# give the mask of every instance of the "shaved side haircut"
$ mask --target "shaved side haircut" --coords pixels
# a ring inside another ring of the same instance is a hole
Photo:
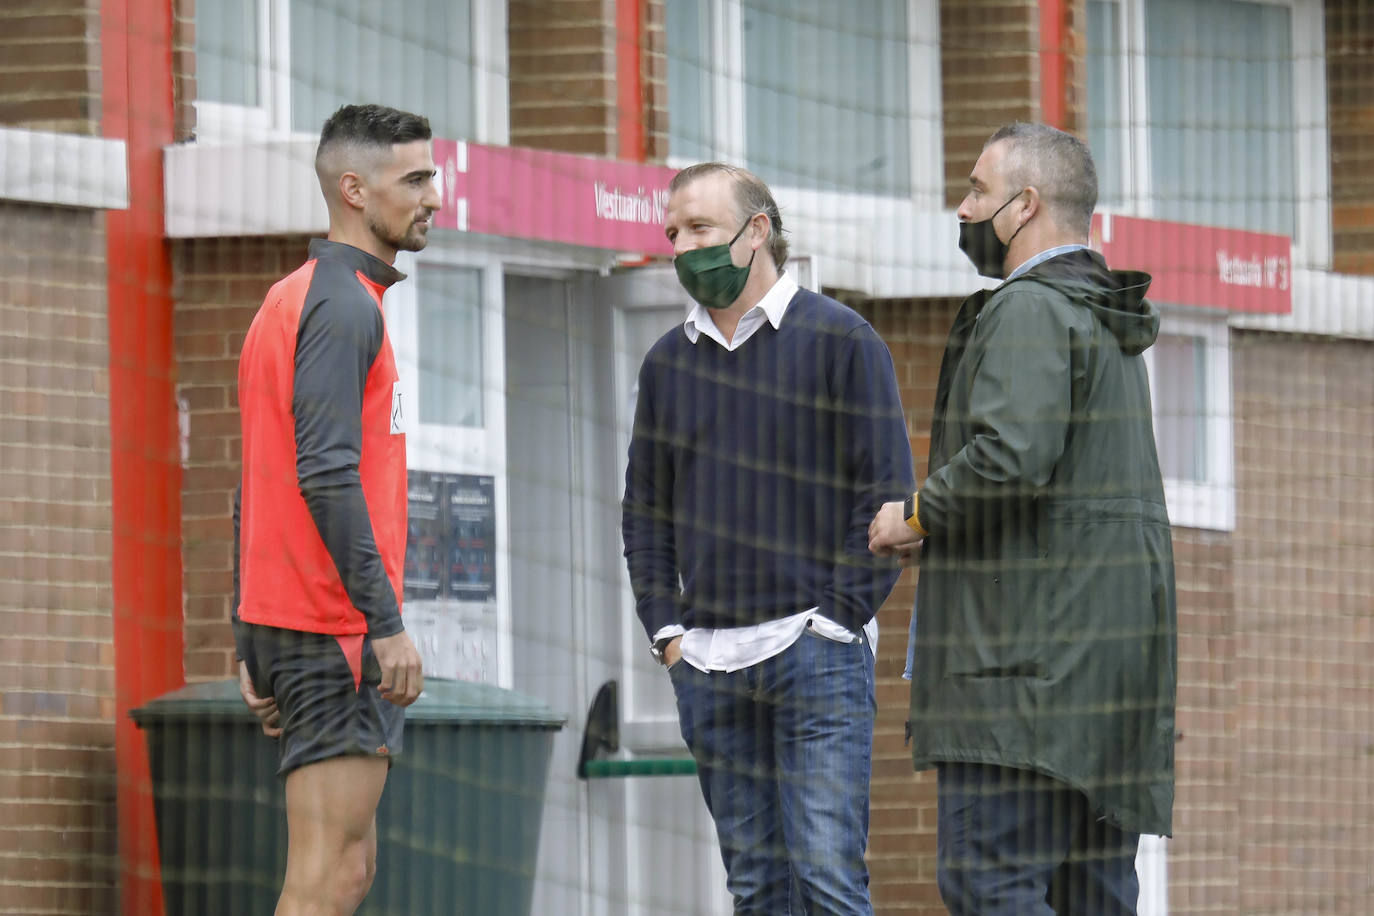
[[[432,133],[428,118],[382,105],[343,105],[324,122],[315,159],[315,168],[326,200],[332,204],[336,197],[339,176],[348,171],[367,173],[390,152],[393,145],[432,139]]]

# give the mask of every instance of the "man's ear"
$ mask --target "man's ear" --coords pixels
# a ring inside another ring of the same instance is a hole
[[[1022,226],[1037,214],[1043,203],[1037,188],[1033,186],[1029,186],[1022,192],[1026,197],[1026,204],[1023,210],[1027,215],[1020,223]]]
[[[767,214],[761,212],[756,214],[751,218],[750,225],[750,233],[751,237],[755,235],[755,231],[757,228],[760,241],[759,245],[754,247],[761,247],[767,243],[771,227],[771,221]]]
[[[345,171],[339,176],[338,186],[341,199],[347,205],[360,209],[364,208],[366,197],[366,185],[360,175],[351,171]]]

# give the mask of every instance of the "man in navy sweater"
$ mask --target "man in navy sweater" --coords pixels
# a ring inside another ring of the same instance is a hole
[[[890,353],[861,316],[832,299],[801,289],[783,269],[788,251],[778,207],[766,185],[746,170],[707,162],[681,171],[671,183],[665,225],[680,282],[698,304],[683,325],[674,327],[652,347],[641,366],[623,509],[625,552],[642,624],[675,689],[683,737],[697,762],[700,784],[716,826],[736,914],[872,914],[865,863],[874,714],[875,613],[899,576],[896,564],[876,559],[867,550],[867,524],[882,503],[903,497],[913,486],[911,454]]]

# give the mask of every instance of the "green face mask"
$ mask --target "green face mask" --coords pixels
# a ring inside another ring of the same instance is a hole
[[[675,258],[674,266],[681,284],[694,300],[709,309],[726,309],[737,299],[746,284],[753,261],[753,253],[748,264],[742,267],[733,265],[730,253],[731,247],[749,225],[747,220],[729,243],[684,252]]]

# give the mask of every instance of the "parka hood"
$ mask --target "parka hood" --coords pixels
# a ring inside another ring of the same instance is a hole
[[[1136,355],[1148,349],[1157,338],[1160,321],[1158,309],[1144,297],[1152,280],[1150,275],[1139,271],[1109,269],[1101,255],[1088,248],[1050,258],[1008,284],[1030,279],[1052,287],[1076,303],[1091,310],[1116,339],[1121,350],[1128,355]]]

